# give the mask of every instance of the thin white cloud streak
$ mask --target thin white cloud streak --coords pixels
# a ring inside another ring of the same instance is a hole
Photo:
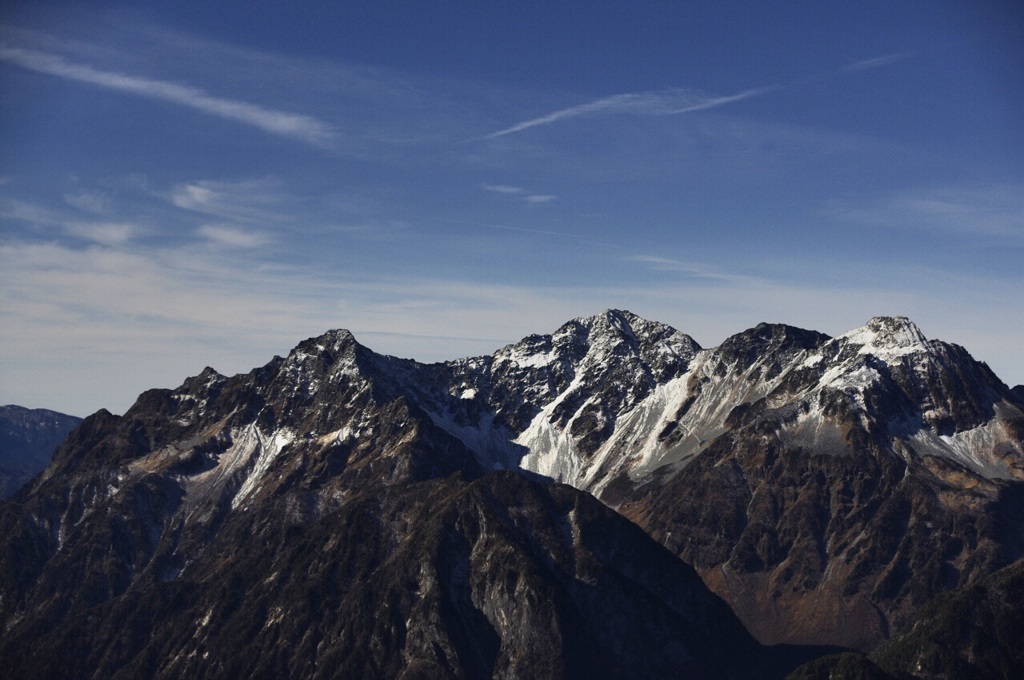
[[[669,89],[657,92],[629,93],[615,95],[579,105],[559,110],[543,116],[524,121],[485,136],[484,139],[493,139],[567,119],[600,114],[623,114],[664,116],[674,115],[715,108],[765,94],[777,89],[777,85],[748,90],[734,95],[724,96],[715,96],[683,89]]]
[[[198,235],[208,240],[213,244],[232,248],[251,249],[266,245],[269,241],[267,235],[228,226],[218,225],[203,225],[197,231]]]
[[[83,221],[64,211],[53,210],[30,203],[0,198],[0,221],[26,222],[35,230],[43,231],[49,236],[60,234],[93,244],[108,246],[123,246],[143,235],[147,230],[134,223],[114,221]]]
[[[532,205],[540,205],[552,202],[558,198],[554,195],[530,195],[523,198],[526,202]]]
[[[855,62],[846,66],[844,70],[848,72],[853,72],[874,69],[889,65],[906,59],[909,55],[906,53],[893,53],[895,54],[884,55]]]
[[[660,256],[634,255],[625,259],[631,262],[638,263],[656,271],[678,273],[693,278],[724,283],[747,285],[762,285],[766,283],[753,277],[721,272],[705,265]]]
[[[52,210],[24,201],[0,197],[0,219],[25,222],[34,226],[48,226],[59,225],[61,221],[59,215]]]
[[[103,215],[108,213],[110,209],[111,203],[108,197],[96,192],[91,192],[83,191],[81,192],[65,194],[63,198],[66,203],[82,211],[98,215]]]
[[[108,246],[122,246],[127,244],[139,234],[139,229],[136,225],[121,223],[93,223],[76,222],[64,224],[63,228],[67,234],[96,244]]]
[[[519,194],[525,191],[521,188],[516,186],[506,185],[490,185],[486,184],[481,187],[487,191],[504,194]]]
[[[607,250],[618,250],[620,246],[604,241],[597,240],[576,233],[550,230],[537,229],[471,221],[455,220],[450,220],[451,223],[472,227],[517,233],[550,236],[571,240],[576,243],[595,245]]]
[[[517,186],[507,185],[483,185],[482,188],[487,191],[512,196],[517,196],[530,205],[541,205],[549,203],[557,199],[557,195],[547,194],[539,194],[527,193],[525,189]]]
[[[86,65],[69,62],[60,56],[44,52],[14,47],[0,47],[0,59],[33,71],[143,97],[168,102],[257,128],[265,132],[319,146],[325,146],[336,136],[336,130],[329,124],[308,115],[276,110],[248,102],[214,96],[197,87],[149,78],[99,70]]]
[[[983,237],[1017,245],[1024,243],[1024,185],[1004,185],[974,189],[958,187],[935,188],[898,192],[857,206],[834,202],[825,207],[824,214],[833,219],[886,229],[911,229],[917,231],[940,231],[978,238]]]
[[[286,205],[291,199],[282,193],[280,184],[271,178],[236,181],[199,180],[179,184],[165,198],[177,208],[239,222],[279,223],[291,220]]]
[[[652,92],[618,94],[575,106],[555,111],[546,115],[524,121],[485,136],[481,139],[493,139],[567,119],[600,114],[626,114],[660,116],[680,114],[716,108],[759,96],[788,87],[816,81],[838,73],[834,71],[829,74],[814,77],[788,85],[772,85],[751,89],[732,95],[720,96],[679,88],[675,88]],[[879,68],[908,58],[906,53],[895,53],[855,62],[843,68],[840,72],[853,72]]]

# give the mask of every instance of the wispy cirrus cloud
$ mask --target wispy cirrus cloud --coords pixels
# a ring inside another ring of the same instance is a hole
[[[905,229],[928,232],[942,232],[980,238],[995,239],[1004,244],[1024,244],[1024,187],[1018,184],[981,187],[946,187],[896,192],[869,202],[853,205],[831,201],[824,209],[824,214],[833,219],[887,229]]]
[[[524,200],[531,205],[540,205],[552,202],[557,199],[557,196],[548,194],[533,194],[525,197]]]
[[[525,190],[520,187],[509,185],[494,185],[486,184],[481,187],[486,191],[504,194],[521,194]]]
[[[290,199],[281,193],[279,184],[274,179],[254,179],[238,181],[208,180],[196,180],[176,186],[167,198],[177,208],[233,221],[262,223],[268,221],[283,222],[288,220],[288,211],[281,206]]]
[[[844,70],[848,72],[852,72],[868,70],[885,66],[901,61],[907,58],[910,55],[906,53],[895,53],[872,58],[861,60],[848,65]]]
[[[302,276],[300,267],[268,268],[262,257],[225,258],[222,252],[187,244],[172,248],[74,247],[54,242],[0,242],[0,301],[6,322],[0,325],[0,344],[8,350],[0,363],[7,385],[24,385],[20,399],[84,415],[102,406],[122,413],[137,393],[156,385],[172,387],[209,364],[228,375],[260,364],[276,353],[284,353],[299,340],[333,327],[348,328],[378,352],[435,361],[488,353],[531,332],[549,332],[568,319],[610,307],[629,308],[643,316],[669,323],[709,346],[759,322],[778,320],[835,334],[851,329],[880,313],[908,313],[932,336],[964,344],[996,369],[1016,366],[1021,330],[1019,280],[993,279],[971,282],[950,271],[913,269],[912,286],[886,284],[883,276],[866,275],[861,285],[825,286],[720,270],[710,265],[658,256],[634,256],[636,264],[706,280],[700,285],[680,285],[680,280],[619,282],[611,280],[604,286],[554,286],[532,283],[505,285],[480,279],[449,277],[424,278],[385,272],[369,275]],[[997,333],[977,331],[995,314],[1004,321]],[[573,237],[569,234],[491,225],[471,225]],[[56,382],[63,387],[57,401],[45,387]],[[982,301],[973,294],[981,285],[991,292]],[[69,372],[61,359],[75,357],[75,370]],[[930,285],[916,283],[934,279],[940,285],[929,293]]]
[[[95,244],[111,247],[119,247],[127,244],[138,235],[140,230],[136,225],[125,223],[96,223],[75,222],[62,225],[64,232],[70,235]]]
[[[63,200],[68,204],[84,212],[100,215],[107,213],[110,208],[110,199],[106,196],[98,192],[81,191],[74,193],[68,193],[63,196]]]
[[[538,117],[526,120],[511,126],[486,135],[482,139],[494,139],[536,127],[568,119],[596,115],[625,114],[655,116],[675,115],[716,108],[763,95],[782,89],[832,76],[838,73],[847,73],[875,69],[904,60],[910,55],[906,53],[893,53],[855,62],[840,70],[813,77],[803,81],[781,85],[771,85],[750,89],[731,95],[717,95],[685,88],[671,88],[659,91],[617,94],[563,109]]]
[[[56,54],[24,48],[4,46],[0,48],[0,60],[37,72],[138,96],[168,102],[256,128],[268,133],[319,146],[327,145],[337,134],[332,125],[309,115],[278,110],[250,102],[215,96],[197,87],[147,77],[102,70],[83,64],[71,62]]]
[[[266,234],[223,225],[203,225],[196,231],[199,235],[216,245],[234,248],[252,249],[268,243],[269,239]]]
[[[755,277],[720,271],[703,264],[659,256],[643,255],[636,255],[627,257],[627,261],[636,263],[657,271],[679,273],[689,278],[700,279],[725,284],[742,284],[749,285],[758,281]]]
[[[768,86],[744,91],[734,95],[721,96],[685,89],[675,88],[652,92],[618,94],[560,110],[535,118],[527,120],[487,135],[483,139],[492,139],[520,132],[532,128],[572,118],[605,114],[624,114],[657,116],[674,115],[715,108],[765,94],[777,89],[777,86]]]
[[[530,205],[540,205],[552,202],[558,198],[555,194],[541,194],[531,193],[521,187],[510,185],[494,185],[486,184],[481,187],[486,191],[502,194],[517,196]]]

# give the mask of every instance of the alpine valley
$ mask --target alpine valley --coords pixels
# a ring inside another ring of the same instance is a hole
[[[1024,673],[1024,387],[1011,389],[960,346],[929,339],[906,317],[880,317],[837,338],[784,325],[759,325],[708,349],[671,327],[611,309],[479,357],[430,365],[373,353],[346,331],[328,331],[247,374],[224,377],[209,367],[176,389],[146,391],[122,417],[100,410],[71,433],[39,476],[0,507],[0,665],[11,678],[343,678],[784,677],[1021,677]]]

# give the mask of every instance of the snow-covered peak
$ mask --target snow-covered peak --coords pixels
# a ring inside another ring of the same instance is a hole
[[[326,332],[318,337],[310,338],[300,343],[290,351],[287,360],[289,364],[303,363],[311,359],[319,359],[328,354],[335,358],[339,355],[355,347],[356,343],[354,336],[348,330],[340,329],[334,329]]]
[[[633,325],[641,325],[644,320],[628,311],[624,310],[608,309],[601,313],[582,321],[593,330],[600,332],[611,332],[620,334],[625,337],[636,338],[636,333]]]
[[[647,349],[690,359],[702,348],[692,338],[665,324],[648,320],[626,310],[608,309],[594,316],[577,318],[563,325],[552,336],[556,347],[572,344],[589,348],[589,353],[605,354],[624,344],[636,351]]]
[[[885,317],[873,317],[865,326],[840,335],[837,339],[850,345],[859,346],[858,354],[870,354],[884,360],[893,359],[909,354],[928,351],[928,341],[918,327],[909,319],[903,316]]]
[[[345,329],[334,329],[328,331],[322,335],[315,339],[316,343],[325,348],[337,351],[355,342],[355,338],[351,332]]]
[[[692,338],[665,324],[646,320],[628,311],[610,309],[593,316],[576,318],[564,324],[551,335],[531,335],[517,343],[503,347],[493,355],[495,364],[514,363],[523,368],[539,368],[559,361],[571,366],[587,364],[608,365],[613,356],[624,357],[630,356],[660,364],[669,359],[688,361],[702,349]]]
[[[660,328],[669,328],[661,324],[648,321],[626,310],[608,309],[600,313],[589,317],[579,317],[565,324],[555,332],[555,336],[581,332],[603,336],[615,336],[636,339],[638,334],[642,334],[651,326],[656,326]]]
[[[564,324],[556,330],[552,337],[556,345],[574,344],[583,345],[592,344],[595,339],[618,340],[624,338],[634,340],[635,336],[630,323],[630,319],[624,313],[617,310],[607,310],[597,315],[577,318]]]

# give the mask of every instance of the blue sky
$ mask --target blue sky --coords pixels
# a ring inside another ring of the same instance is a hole
[[[881,314],[908,314],[928,336],[964,345],[1011,385],[1024,382],[1024,13],[1015,2],[446,2],[12,3],[0,12],[0,401],[84,415],[102,407],[121,413],[147,387],[172,387],[209,364],[226,375],[247,370],[330,328],[347,328],[374,350],[429,361],[481,354],[573,318],[616,306],[673,325],[708,347],[761,321],[784,322],[837,335]]]

